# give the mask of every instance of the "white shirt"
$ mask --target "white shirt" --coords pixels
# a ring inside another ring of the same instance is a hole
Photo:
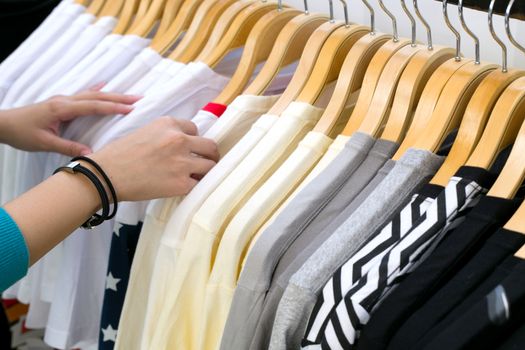
[[[74,44],[79,35],[95,20],[95,16],[88,13],[83,13],[70,25],[64,33],[57,38],[55,42],[36,59],[27,68],[13,84],[6,95],[2,104],[2,108],[9,108],[22,106],[17,102],[21,96],[34,81],[51,67],[58,60],[63,57]]]
[[[117,75],[123,68],[127,66],[140,51],[148,46],[151,40],[134,35],[125,35],[111,45],[105,53],[92,63],[88,70],[78,75],[76,79],[71,80],[67,86],[65,86],[63,91],[56,91],[62,94],[71,95],[82,91],[102,82],[107,82]]]
[[[27,88],[22,94],[17,101],[17,105],[27,105],[35,102],[39,102],[38,97],[51,83],[55,82],[86,56],[90,51],[94,49],[101,40],[113,30],[117,23],[117,19],[113,17],[104,17],[99,19],[93,24],[89,25],[79,36],[72,46],[65,51],[63,56],[58,59],[54,64],[46,70],[34,81]]]
[[[186,65],[169,60],[163,60],[156,65],[130,88],[126,92],[126,88],[129,84],[125,78],[126,72],[132,82],[137,78],[137,70],[131,69],[126,69],[120,73],[101,90],[123,93],[142,94],[148,92],[150,88],[155,88],[156,85],[175,76],[175,74]],[[57,278],[62,260],[62,247],[59,245],[49,253],[35,265],[43,265],[39,272],[44,276],[40,278],[40,300],[51,303],[54,297]],[[90,137],[90,130],[102,129],[107,130],[111,127],[112,117],[85,117],[74,120],[63,132],[63,137],[69,139],[78,140],[85,139]],[[51,160],[46,158],[46,168],[42,176],[43,179],[53,172],[60,162],[65,162],[68,160],[57,155],[53,155]],[[145,53],[140,61],[147,65],[151,65],[156,59],[156,54],[151,53],[147,55]],[[31,304],[38,302],[35,298],[39,295],[35,293],[31,300]]]
[[[0,104],[11,85],[20,75],[24,71],[37,59],[46,48],[52,46],[52,44],[63,32],[86,8],[69,0],[67,1],[62,1],[40,25],[9,57],[4,60],[0,66]]]
[[[57,286],[51,307],[45,338],[47,344],[56,348],[77,348],[96,344],[98,340],[100,316],[105,286],[108,257],[114,220],[107,222],[86,234],[85,230],[77,230],[63,242],[63,257],[58,274]],[[228,79],[218,75],[207,66],[201,63],[190,64],[166,84],[163,93],[149,97],[147,93],[145,97],[137,103],[134,111],[125,117],[119,116],[111,118],[117,121],[112,127],[97,131],[89,130],[81,136],[80,142],[88,143],[95,152],[110,142],[146,124],[170,110],[177,118],[190,119],[209,101],[216,97],[227,83]],[[67,157],[61,161],[56,166],[67,162]]]
[[[122,38],[122,35],[116,34],[109,34],[88,54],[77,64],[71,69],[61,78],[57,81],[49,86],[46,91],[41,94],[38,99],[43,100],[66,91],[73,82],[79,79],[79,77],[91,68],[99,58],[109,50],[116,42]]]

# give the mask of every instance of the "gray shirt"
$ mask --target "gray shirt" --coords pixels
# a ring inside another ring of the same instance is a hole
[[[330,200],[338,190],[359,167],[373,146],[375,141],[371,136],[361,133],[356,133],[348,141],[337,157],[328,165],[326,169],[301,191],[266,230],[261,235],[248,255],[237,286],[221,341],[221,349],[247,349],[251,343],[263,305],[265,296],[270,286],[275,267],[287,248],[303,230],[307,222],[314,218],[322,205]]]
[[[340,223],[335,227],[331,225],[315,235],[304,251],[298,254],[293,251],[293,246],[281,258],[275,270],[271,285],[264,302],[264,307],[262,311],[252,344],[254,349],[258,349],[257,344],[264,343],[268,347],[278,305],[290,279],[322,244],[352,213],[345,209],[343,213],[348,215],[342,219],[342,213],[333,220]],[[348,207],[354,210],[363,202],[358,198],[362,196],[365,198],[373,192],[377,186],[388,174],[393,168],[396,162],[392,160],[388,160],[368,185],[361,192]]]
[[[346,180],[331,193],[330,199],[324,202],[312,201],[310,215],[307,220],[303,220],[304,224],[300,230],[290,237],[291,241],[280,258],[273,274],[269,296],[264,303],[264,308],[256,330],[253,342],[253,349],[262,344],[262,348],[268,348],[271,329],[278,303],[282,294],[282,289],[273,287],[277,284],[278,277],[286,280],[286,284],[290,277],[315,251],[319,245],[314,246],[310,243],[322,236],[326,239],[338,227],[334,227],[331,231],[325,230],[326,226],[338,217],[341,211],[351,204],[373,178],[378,175],[378,171],[393,154],[398,147],[395,143],[384,140],[377,140],[365,159],[349,178],[346,174],[338,175]],[[334,182],[339,177],[335,176],[322,179],[327,182]],[[297,265],[292,270],[287,267],[293,262]],[[292,206],[289,211],[293,212],[294,208]],[[320,187],[320,191],[325,190]]]
[[[412,194],[434,174],[442,163],[443,158],[424,150],[409,149],[395,165],[391,172],[359,206],[352,214],[311,256],[291,278],[279,303],[272,329],[269,334],[271,334],[270,349],[283,349],[298,348],[305,331],[309,316],[316,302],[318,293],[339,267],[343,264],[376,232],[409,200]]]

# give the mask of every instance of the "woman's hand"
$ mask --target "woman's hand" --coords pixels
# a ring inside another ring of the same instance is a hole
[[[198,182],[196,178],[202,177],[215,165],[219,158],[217,147],[214,141],[197,136],[196,126],[192,122],[163,117],[121,139],[114,142],[90,156],[94,160],[103,168],[110,178],[116,190],[118,199],[124,201],[132,201],[143,200],[187,194]]]
[[[29,151],[40,151],[55,152],[70,156],[88,155],[92,150],[87,146],[79,143],[64,139],[59,136],[61,124],[82,116],[127,114],[133,110],[132,104],[139,100],[139,96],[131,96],[90,90],[69,97],[58,96],[37,104],[10,110],[0,111],[0,143],[5,143],[22,150]]]

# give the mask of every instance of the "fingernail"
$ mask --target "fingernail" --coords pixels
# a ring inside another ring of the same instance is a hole
[[[85,149],[81,151],[81,156],[86,156],[92,153],[92,151],[88,149]]]

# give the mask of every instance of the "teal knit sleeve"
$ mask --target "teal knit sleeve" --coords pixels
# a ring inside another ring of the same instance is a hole
[[[0,292],[5,290],[20,279],[26,275],[29,265],[29,252],[24,238],[18,226],[8,213],[2,208],[0,208]]]

